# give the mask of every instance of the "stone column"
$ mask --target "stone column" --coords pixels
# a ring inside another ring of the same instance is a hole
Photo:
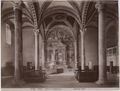
[[[113,61],[110,61],[110,72],[112,75],[113,71]]]
[[[45,40],[43,40],[42,45],[42,67],[44,70],[47,65],[47,47],[46,49],[47,45]]]
[[[55,61],[55,50],[51,50],[53,51],[52,54],[52,60],[50,61]]]
[[[99,65],[98,63],[99,69],[99,74],[98,81],[95,83],[100,84],[104,84],[106,80],[106,48],[105,44],[106,46],[105,41],[105,33],[104,20],[103,5],[101,2],[98,2],[96,5],[97,10],[98,8],[98,24],[99,22],[98,29],[98,59],[99,63],[98,61]]]
[[[77,39],[74,43],[74,45],[75,49],[74,47],[75,53],[75,69],[78,67],[79,63],[79,48],[78,37]]]
[[[67,65],[67,46],[65,47],[65,63],[66,63],[66,65]],[[67,66],[66,67],[67,67]]]
[[[45,56],[44,45],[44,41],[42,41],[42,61],[41,59],[42,63],[42,68],[46,67],[45,66]]]
[[[85,44],[85,37],[84,39],[85,35],[85,31],[81,31],[81,39],[80,37],[81,41],[81,57],[80,55],[81,63],[81,70],[85,70],[85,47],[84,42]]]
[[[14,18],[15,32],[15,68],[14,77],[16,82],[19,82],[22,76],[21,72],[22,72],[23,58],[23,52],[22,48],[23,50],[22,43],[22,14],[21,3],[17,3],[16,5],[15,3],[14,10]]]
[[[37,30],[34,30],[35,40],[35,70],[38,70],[39,68],[39,29],[35,29]]]
[[[74,44],[74,53],[75,55],[74,54],[75,60],[75,69],[77,69],[77,41],[75,41]]]
[[[63,57],[64,63],[63,64],[66,70],[67,66],[67,65],[66,61],[67,63],[66,56],[66,47],[64,47],[63,52],[63,54],[62,54],[64,58]]]
[[[72,62],[71,55],[71,47],[69,50],[69,64],[71,67],[71,60]]]

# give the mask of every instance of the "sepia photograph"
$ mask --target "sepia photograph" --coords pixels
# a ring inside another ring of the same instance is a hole
[[[1,0],[1,90],[12,88],[10,90],[17,88],[21,89],[24,88],[29,88],[41,90],[43,88],[49,89],[50,88],[54,89],[61,88],[77,89],[84,88],[91,88],[95,89],[100,88],[119,89],[119,40],[119,9],[118,0]]]

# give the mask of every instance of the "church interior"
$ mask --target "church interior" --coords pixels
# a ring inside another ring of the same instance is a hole
[[[72,88],[89,87],[119,87],[119,72],[118,49],[118,0],[113,0],[109,1],[105,0],[60,0],[15,0],[10,1],[2,0],[1,3],[1,83],[3,88],[13,87],[33,87],[42,88],[53,87],[69,88],[74,87]]]

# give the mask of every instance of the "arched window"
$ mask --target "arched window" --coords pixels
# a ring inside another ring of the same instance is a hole
[[[11,34],[10,25],[8,24],[6,24],[6,43],[10,45],[11,45]]]

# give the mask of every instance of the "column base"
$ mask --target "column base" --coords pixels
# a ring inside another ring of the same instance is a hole
[[[105,80],[99,80],[95,82],[95,83],[99,85],[103,85],[107,83],[107,81]]]

